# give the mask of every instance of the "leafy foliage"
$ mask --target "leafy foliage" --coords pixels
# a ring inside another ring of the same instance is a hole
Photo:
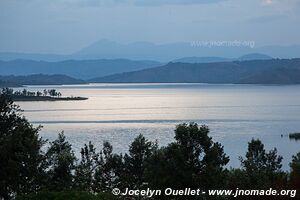
[[[72,185],[73,177],[72,171],[75,169],[75,161],[76,159],[73,151],[71,146],[72,145],[67,142],[65,137],[63,133],[58,134],[58,139],[50,143],[50,146],[45,156],[47,160],[47,164],[48,168],[47,173],[48,183],[47,188],[54,191],[60,191],[68,189],[70,189]]]
[[[300,151],[297,155],[293,156],[292,161],[290,164],[291,170],[290,179],[291,179],[290,183],[291,181],[291,186],[299,191],[300,191]]]
[[[154,152],[157,148],[157,144],[151,142],[147,140],[144,136],[140,135],[132,142],[132,143],[129,147],[129,154],[125,154],[124,159],[125,168],[125,172],[123,175],[124,179],[123,179],[125,184],[124,187],[126,187],[134,189],[141,189],[146,183],[146,179],[145,175],[146,165],[148,161],[153,154]]]
[[[35,128],[20,114],[21,110],[13,102],[7,94],[7,91],[2,91],[0,95],[0,158],[1,162],[0,167],[0,198],[8,199],[15,196],[37,191],[41,188],[40,182],[43,180],[44,173],[44,169],[42,164],[44,159],[41,149],[45,142],[44,140],[39,137],[38,132],[40,127]]]
[[[224,152],[222,146],[218,143],[213,142],[211,138],[208,136],[209,130],[207,126],[203,126],[199,127],[195,122],[190,124],[182,124],[177,126],[175,132],[175,137],[176,141],[163,148],[157,150],[151,157],[146,169],[147,171],[147,178],[150,188],[166,189],[170,187],[174,189],[190,188],[195,189],[222,188],[224,185],[225,171],[224,167],[229,161],[229,159]]]
[[[262,188],[266,189],[272,187],[276,187],[286,185],[287,177],[285,173],[281,170],[282,164],[282,157],[277,155],[276,147],[268,152],[264,149],[264,146],[260,140],[256,140],[252,139],[252,140],[248,145],[248,151],[245,159],[240,158],[243,169],[245,169],[248,180],[249,185],[253,188]]]
[[[122,157],[121,155],[113,154],[113,149],[112,145],[108,142],[104,142],[102,151],[100,154],[100,159],[99,166],[95,172],[94,191],[99,192],[110,192],[114,188],[118,188],[120,185],[120,181],[121,175],[123,171],[123,166]]]
[[[100,164],[100,156],[96,151],[96,150],[94,146],[90,141],[88,145],[85,144],[84,148],[81,149],[81,160],[79,164],[76,168],[75,175],[75,182],[74,180],[75,187],[83,191],[87,191],[89,192],[93,191],[92,184],[93,186],[94,180],[94,176],[95,172],[99,166]]]

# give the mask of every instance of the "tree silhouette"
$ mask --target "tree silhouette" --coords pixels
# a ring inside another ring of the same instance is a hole
[[[122,157],[121,155],[113,154],[113,149],[112,145],[108,142],[104,142],[102,151],[100,153],[99,167],[97,168],[95,173],[94,190],[96,192],[112,192],[110,191],[114,188],[118,188],[120,186],[121,182],[120,178],[123,171],[123,164]]]
[[[147,173],[146,174],[150,187],[159,188],[161,189],[170,187],[174,189],[190,188],[199,189],[218,188],[224,186],[224,179],[225,171],[223,167],[229,162],[229,158],[225,154],[221,145],[213,142],[211,138],[208,135],[209,131],[208,127],[204,126],[199,127],[195,122],[190,124],[181,124],[176,127],[175,136],[176,141],[163,148],[157,150],[150,159],[146,169]]]
[[[286,174],[281,170],[282,164],[282,157],[277,155],[277,150],[275,148],[267,153],[261,141],[252,139],[252,141],[248,143],[248,150],[246,154],[246,159],[240,157],[242,168],[246,170],[247,176],[249,179],[250,184],[252,188],[263,188],[267,189],[268,188],[273,187],[279,184],[284,184],[286,181]]]
[[[83,149],[82,147],[81,152],[81,160],[79,164],[76,168],[75,175],[75,187],[82,191],[85,191],[92,192],[93,190],[94,177],[96,169],[99,167],[100,161],[100,157],[99,153],[96,153],[96,150],[91,142],[90,141],[88,145],[85,144]]]
[[[293,188],[298,190],[299,192],[300,190],[300,151],[297,155],[293,156],[292,161],[290,164],[291,170],[290,178],[291,180],[291,184]]]
[[[72,187],[73,179],[73,171],[75,168],[75,161],[76,159],[70,143],[66,141],[66,139],[63,132],[58,135],[58,139],[50,143],[50,147],[48,149],[46,154],[47,162],[49,168],[47,172],[49,185],[48,186],[49,189],[55,191],[60,191],[69,189]]]
[[[151,156],[152,156],[154,152],[157,148],[157,145],[147,140],[144,136],[140,135],[132,141],[132,143],[129,147],[129,154],[125,154],[124,159],[126,172],[123,175],[126,186],[133,189],[141,189],[146,182],[145,177],[145,167],[146,163]]]
[[[38,191],[41,187],[41,179],[43,179],[44,170],[42,167],[42,163],[44,158],[41,149],[45,142],[45,141],[40,138],[38,134],[40,127],[34,128],[21,114],[21,110],[12,101],[10,96],[5,93],[1,92],[0,97],[0,158],[1,162],[0,167],[0,199],[9,199],[18,195],[22,195]]]

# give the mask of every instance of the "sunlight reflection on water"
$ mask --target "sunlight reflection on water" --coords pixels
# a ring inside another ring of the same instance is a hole
[[[291,155],[300,150],[300,142],[291,141],[285,136],[281,139],[281,134],[300,131],[300,86],[274,86],[252,85],[220,85],[198,84],[92,84],[90,85],[52,86],[28,86],[30,91],[41,90],[48,88],[55,88],[66,96],[78,96],[89,97],[87,101],[49,102],[18,102],[25,111],[25,116],[36,125],[41,124],[45,127],[41,131],[42,136],[50,140],[54,140],[58,132],[64,130],[67,137],[72,143],[77,154],[85,142],[92,141],[100,148],[103,141],[110,141],[113,145],[116,152],[125,152],[134,137],[141,133],[151,140],[158,140],[160,145],[166,145],[173,140],[175,125],[179,123],[192,121],[209,125],[213,139],[225,145],[225,152],[229,154],[231,158],[230,166],[240,166],[237,157],[245,154],[247,143],[251,138],[258,138],[262,139],[267,148],[277,147],[280,154],[284,156],[284,168],[288,170],[288,163],[291,159]]]

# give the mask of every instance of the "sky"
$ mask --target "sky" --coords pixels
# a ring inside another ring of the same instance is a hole
[[[0,52],[48,53],[61,54],[68,54],[73,53],[99,40],[106,39],[126,44],[141,41],[150,42],[158,44],[198,41],[254,41],[256,46],[277,45],[300,45],[300,0],[169,0],[0,0]]]

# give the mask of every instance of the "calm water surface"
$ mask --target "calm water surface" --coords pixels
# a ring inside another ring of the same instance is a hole
[[[30,91],[42,90],[46,88],[55,88],[65,96],[78,96],[89,97],[87,101],[35,102],[18,102],[27,118],[36,125],[44,125],[40,135],[50,140],[54,140],[59,132],[64,131],[68,139],[72,144],[77,153],[84,143],[91,141],[100,149],[103,141],[107,140],[113,144],[115,152],[124,152],[128,149],[128,145],[140,132],[152,141],[158,140],[160,145],[165,145],[173,141],[175,125],[184,122],[195,122],[208,125],[211,130],[210,137],[224,145],[225,151],[231,158],[229,166],[239,167],[238,156],[244,155],[247,149],[247,142],[253,138],[260,138],[269,150],[275,146],[284,158],[284,169],[287,169],[292,155],[300,151],[300,142],[292,141],[285,135],[291,132],[300,132],[300,86],[274,86],[252,85],[220,85],[198,84],[93,84],[89,85],[57,86],[27,86]]]

